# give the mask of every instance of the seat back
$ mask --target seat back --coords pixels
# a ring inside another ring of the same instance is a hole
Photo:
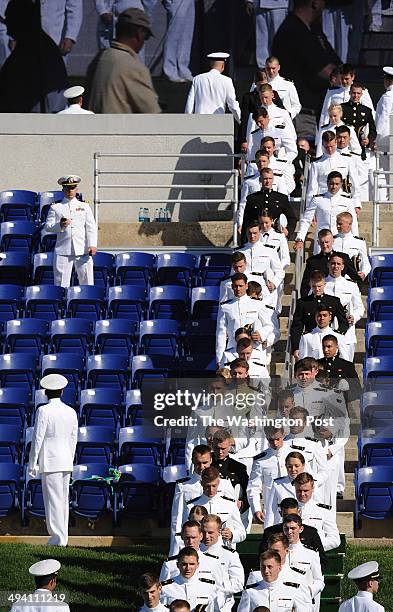
[[[0,355],[0,383],[2,387],[17,387],[25,389],[31,394],[34,384],[34,379],[36,368],[36,359],[35,355],[18,353],[9,353]]]
[[[34,285],[26,288],[25,300],[26,302],[26,313],[28,317],[44,319],[50,321],[61,318],[64,305],[65,290],[61,287],[52,285]]]
[[[6,325],[5,352],[14,353],[31,353],[38,357],[46,348],[49,325],[47,321],[38,319],[18,319],[8,321]]]
[[[213,320],[204,320],[192,321],[187,322],[184,337],[184,348],[186,353],[194,357],[201,355],[215,356],[216,332],[216,322]]]
[[[130,321],[123,319],[104,319],[96,322],[95,331],[95,346],[96,352],[106,354],[111,353],[119,354],[126,353],[129,357],[134,351],[136,342],[137,330],[137,323],[134,321]]]
[[[147,297],[147,292],[145,286],[124,285],[120,286],[110,287],[108,291],[108,316],[114,319],[126,319],[132,321],[140,322],[144,315],[146,308],[145,304]]]
[[[0,424],[17,426],[19,429],[23,429],[25,425],[29,401],[29,394],[26,389],[12,388],[0,389]]]
[[[368,303],[369,318],[374,321],[391,320],[393,319],[393,287],[376,287],[369,290]]]
[[[179,322],[185,321],[188,317],[188,299],[189,295],[187,287],[173,286],[168,285],[166,286],[161,286],[151,287],[149,295],[149,299],[150,317],[153,319],[173,319]]]
[[[105,311],[105,294],[106,292],[104,287],[100,287],[85,285],[70,287],[67,290],[67,315],[73,318],[82,318],[94,321],[101,319],[104,315]]]
[[[118,427],[122,413],[122,395],[120,390],[101,388],[95,389],[87,389],[81,391],[80,409],[81,422],[88,426],[93,425],[109,427],[114,430]]]
[[[371,269],[370,276],[371,286],[375,287],[386,286],[393,286],[393,254],[382,254],[380,255],[376,255],[371,258]]]
[[[39,218],[41,222],[45,222],[49,211],[49,209],[52,203],[59,202],[63,200],[64,196],[63,192],[60,190],[56,190],[52,191],[46,191],[38,193]]]
[[[44,376],[51,373],[57,373],[61,374],[67,378],[69,387],[78,391],[80,388],[82,383],[84,372],[84,359],[82,355],[75,353],[59,353],[57,354],[43,355],[41,365],[41,375]]]
[[[29,253],[35,250],[38,238],[38,231],[37,224],[32,221],[7,221],[0,224],[0,247],[2,251],[15,251]]]
[[[134,463],[141,463],[155,465],[159,465],[161,462],[162,440],[146,436],[145,429],[141,426],[127,427],[121,428],[119,432],[119,464]]]
[[[96,520],[106,512],[110,508],[111,502],[111,495],[110,488],[107,482],[103,479],[109,476],[108,466],[100,463],[88,463],[74,466],[72,475],[71,492],[71,511],[74,515],[83,517],[92,520]],[[92,476],[97,476],[102,479],[93,479]]]
[[[33,283],[37,285],[54,285],[53,260],[53,253],[49,252],[43,253],[35,253],[33,260]]]
[[[8,515],[11,510],[17,505],[18,495],[22,473],[22,466],[10,463],[0,463],[0,517],[4,517]]]
[[[24,293],[24,287],[11,284],[0,284],[0,321],[6,321],[17,318],[22,306],[22,302]]]
[[[108,465],[112,464],[114,444],[114,429],[110,427],[91,425],[79,427],[78,432],[78,439],[75,457],[76,463],[103,463]]]
[[[153,272],[155,264],[155,256],[149,253],[133,252],[117,254],[116,256],[115,263],[115,281],[117,285],[139,285],[144,287],[148,287],[153,276]]]
[[[367,355],[370,356],[393,355],[393,320],[391,321],[383,321],[371,322],[367,325],[366,334],[366,341]]]
[[[231,255],[224,253],[216,253],[207,253],[200,256],[198,266],[198,285],[205,286],[215,285],[219,286],[221,281],[229,276],[231,272]]]
[[[178,353],[179,335],[178,322],[171,320],[157,319],[159,320],[152,320],[142,321],[140,325],[140,350],[146,354],[155,355],[166,355],[174,357]]]
[[[0,210],[2,221],[32,220],[37,206],[37,193],[31,191],[18,189],[16,190],[8,190],[0,192]]]
[[[192,289],[191,298],[191,313],[194,320],[208,319],[216,321],[218,313],[220,288],[217,286],[208,286],[206,287],[197,287]]]
[[[89,351],[93,344],[92,340],[93,322],[85,319],[59,319],[51,322],[50,339],[50,346],[52,351],[56,353],[78,353],[84,356]]]
[[[88,386],[92,388],[97,387],[107,387],[117,389],[121,391],[126,388],[128,380],[128,355],[120,354],[103,354],[101,355],[93,355],[88,357],[87,366],[87,380]]]
[[[10,425],[6,424],[4,425],[0,425],[0,463],[18,463],[21,446],[22,431],[20,426],[16,425]]]
[[[115,494],[117,501],[118,512],[127,514],[127,516],[138,517],[145,517],[156,516],[159,508],[160,482],[160,469],[154,465],[138,463],[139,464],[127,464],[119,466],[119,470],[121,474],[120,480],[115,484]]]
[[[27,253],[10,251],[9,253],[4,253],[2,259],[0,259],[0,284],[10,284],[24,286],[30,281],[31,273],[31,261],[30,254]]]
[[[98,251],[94,257],[94,285],[97,286],[105,287],[109,286],[112,282],[114,273],[114,257],[112,254]]]
[[[393,467],[377,466],[375,467],[367,467],[358,469],[355,476],[355,487],[358,512],[366,518],[383,520],[393,515]]]
[[[162,285],[178,285],[186,287],[191,287],[192,282],[194,275],[196,263],[196,257],[186,253],[166,253],[157,255],[156,263],[157,273],[157,282]]]

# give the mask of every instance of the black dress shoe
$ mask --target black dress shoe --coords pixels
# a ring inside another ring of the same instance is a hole
[[[338,499],[343,499],[343,493],[341,492],[337,492],[336,497]]]

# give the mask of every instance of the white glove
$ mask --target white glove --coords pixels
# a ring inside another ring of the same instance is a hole
[[[36,478],[39,474],[40,472],[39,467],[37,464],[34,468],[30,469],[29,470],[29,476],[32,478]]]

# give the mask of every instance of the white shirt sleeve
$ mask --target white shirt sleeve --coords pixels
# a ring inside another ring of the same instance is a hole
[[[195,89],[194,80],[193,80],[190,88],[186,104],[185,110],[185,114],[193,114],[194,110],[195,96]]]
[[[79,34],[82,23],[83,11],[82,0],[67,0],[65,6],[65,29],[63,38],[69,38],[75,42],[76,42]]]

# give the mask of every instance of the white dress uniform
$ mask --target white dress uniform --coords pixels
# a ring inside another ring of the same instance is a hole
[[[273,483],[276,478],[283,476],[287,473],[285,465],[285,460],[289,452],[287,442],[280,449],[274,450],[269,447],[254,458],[247,488],[247,496],[252,513],[262,512],[261,492],[263,500],[263,510],[265,514],[265,528],[270,525],[266,524],[266,519],[271,513],[271,498],[273,487]]]
[[[306,466],[310,466],[311,472],[316,478],[319,487],[322,487],[328,478],[328,466],[326,456],[321,445],[318,440],[304,435],[304,432],[297,434],[290,433],[285,437],[285,441],[288,445],[288,452],[292,452],[296,451],[301,453],[305,457],[306,465],[305,472],[309,468]]]
[[[326,93],[321,114],[319,125],[320,129],[325,124],[329,122],[329,117],[328,110],[331,104],[341,104],[350,101],[350,88],[339,87],[332,89],[328,89]],[[360,99],[360,103],[370,108],[375,116],[374,106],[370,95],[367,89],[364,89],[362,95]]]
[[[269,159],[269,168],[273,170],[273,172],[277,172],[281,173],[287,185],[287,191],[284,193],[290,194],[296,187],[294,178],[295,170],[293,164],[289,160],[273,155]]]
[[[271,52],[271,48],[274,36],[281,24],[287,16],[289,3],[288,0],[251,0],[254,4],[256,28],[256,54],[257,64],[259,68],[264,68],[267,59]]]
[[[270,377],[266,365],[267,358],[266,357],[266,349],[264,352],[265,360],[262,356],[262,352],[254,348],[248,361],[249,369],[249,378],[261,379],[268,384],[270,381]],[[220,369],[225,367],[230,368],[230,363],[239,357],[238,353],[235,351],[225,351],[222,360],[220,364]]]
[[[301,338],[299,346],[299,359],[302,359],[306,357],[313,357],[316,359],[323,359],[322,340],[328,334],[333,335],[337,338],[340,354],[343,359],[349,360],[349,353],[348,346],[346,343],[345,337],[328,326],[323,329],[316,327],[310,332],[303,335]]]
[[[368,256],[366,243],[364,239],[355,235],[351,232],[345,233],[336,233],[334,237],[333,250],[348,254],[351,259],[359,261],[359,272],[363,272],[367,277],[371,269],[371,267]]]
[[[320,608],[320,595],[325,585],[324,578],[321,569],[319,554],[318,552],[307,547],[299,541],[298,543],[289,545],[287,556],[289,565],[294,571],[298,570],[307,572],[304,574],[305,581],[311,592],[311,595],[314,602],[313,608],[314,612],[318,612]]]
[[[212,497],[208,497],[203,494],[193,499],[188,501],[184,509],[183,516],[183,524],[188,518],[189,510],[195,505],[199,505],[203,506],[207,509],[209,514],[215,514],[220,517],[224,527],[230,529],[233,535],[231,545],[233,545],[243,541],[246,537],[245,529],[241,519],[240,513],[235,500],[231,498],[217,494]]]
[[[159,602],[157,606],[152,608],[149,608],[146,604],[142,606],[139,610],[139,612],[168,612],[168,610],[167,606],[166,606],[160,602]]]
[[[276,249],[271,246],[267,246],[260,241],[251,245],[248,241],[239,251],[245,255],[248,269],[250,273],[258,276],[265,275],[267,281],[271,281],[275,286],[277,288],[283,281],[285,277],[285,274]]]
[[[222,592],[218,590],[214,580],[207,578],[199,577],[197,572],[189,579],[184,578],[179,574],[173,578],[169,579],[162,584],[162,592],[160,598],[161,602],[169,608],[170,603],[176,599],[186,600],[190,605],[192,612],[199,606],[205,606],[205,612],[218,612],[223,603],[224,599]]]
[[[51,537],[47,544],[66,546],[68,539],[69,493],[70,476],[73,468],[73,461],[77,443],[78,421],[75,410],[62,402],[58,397],[39,407],[36,418],[29,457],[29,473],[36,475],[38,462],[38,471],[41,475],[47,529]],[[41,380],[41,387],[53,389],[63,388],[69,383],[65,377],[52,373]]]
[[[267,81],[278,94],[282,101],[285,108],[289,113],[292,119],[300,112],[301,108],[301,104],[298,95],[297,90],[293,82],[289,80],[284,78],[278,74],[272,79]]]
[[[356,595],[350,599],[344,602],[340,605],[339,612],[384,612],[385,608],[373,600],[373,593],[366,591],[358,591]],[[362,579],[374,580],[380,578],[378,561],[370,561],[353,568],[348,574],[348,578],[355,581]]]
[[[64,198],[62,202],[51,204],[44,229],[45,232],[57,233],[57,237],[54,255],[54,280],[56,286],[70,287],[71,272],[74,265],[81,285],[94,285],[93,261],[88,252],[88,247],[97,247],[97,226],[90,206],[74,197],[73,199]],[[71,219],[72,223],[64,229],[59,226],[62,218]]]
[[[237,100],[232,80],[228,77],[222,74],[214,68],[207,72],[194,77],[188,96],[185,109],[185,114],[224,114],[227,106],[238,123],[240,123],[240,107]]]
[[[199,565],[197,571],[198,577],[213,579],[216,583],[217,587],[224,591],[224,572],[220,563],[217,558],[204,551],[198,549],[197,551],[199,560]],[[162,562],[159,578],[160,582],[173,578],[180,573],[177,565],[178,555],[172,555]]]
[[[337,127],[341,126],[346,125],[343,121],[340,121],[336,124],[328,123],[321,126],[316,135],[316,156],[318,157],[322,156],[323,152],[322,141],[322,136],[324,132],[328,131],[332,131],[335,133]],[[352,125],[346,126],[350,131],[350,142],[349,147],[350,151],[361,155],[362,151],[357,135]]]
[[[331,171],[338,171],[342,175],[343,179],[349,178],[351,185],[351,193],[355,207],[361,207],[360,194],[360,184],[353,160],[348,154],[342,154],[337,151],[331,155],[323,154],[321,157],[310,164],[309,181],[306,199],[306,206],[308,207],[313,197],[318,194],[326,192],[327,183],[327,177]]]
[[[390,85],[385,92],[380,98],[377,104],[376,110],[375,121],[377,133],[376,142],[378,150],[388,152],[389,150],[390,122],[390,117],[393,112],[393,85]]]
[[[181,530],[183,523],[184,508],[189,500],[197,497],[203,493],[201,482],[201,476],[195,472],[191,476],[177,481],[172,504],[171,517],[171,530],[170,555],[174,555],[178,553],[179,549],[183,547],[181,536]],[[230,497],[234,497],[235,493],[232,485],[230,481],[226,479],[220,479],[218,493]]]
[[[349,361],[353,361],[356,343],[356,330],[355,325],[363,316],[365,311],[358,285],[354,282],[343,277],[334,278],[329,275],[326,279],[325,293],[339,298],[346,311],[347,315],[352,315],[354,318],[354,324],[350,326],[344,336],[345,343],[347,344],[347,352],[349,356]]]
[[[263,302],[267,305],[274,306],[274,301],[272,295],[268,290],[264,276],[256,275],[247,272],[246,274],[248,282],[253,281],[258,283],[261,285],[262,289]],[[232,288],[232,282],[230,278],[225,280],[221,281],[220,286],[220,293],[219,302],[221,303],[225,302],[234,298],[234,294]]]
[[[216,544],[213,544],[208,547],[202,543],[201,546],[201,550],[217,559],[221,566],[224,574],[224,583],[225,603],[223,609],[226,612],[230,612],[235,602],[233,594],[240,592],[243,589],[245,577],[244,570],[238,552],[232,548],[223,545],[221,537],[220,537]]]
[[[300,406],[305,408],[311,416],[332,415],[342,414],[343,408],[345,405],[344,401],[339,394],[336,393],[332,390],[322,386],[320,384],[317,380],[315,380],[306,387],[303,387],[296,385],[290,388],[294,392],[295,406]]]
[[[291,120],[284,121],[280,117],[270,119],[268,126],[264,129],[257,127],[250,132],[248,139],[246,161],[254,161],[256,152],[261,149],[261,140],[265,137],[270,137],[274,138],[276,150],[290,162],[294,160],[297,155],[296,134],[294,131]]]
[[[313,612],[310,592],[308,588],[299,582],[286,581],[284,576],[284,580],[281,579],[281,571],[279,577],[276,581],[268,583],[263,580],[260,583],[247,586],[243,592],[241,598],[238,608],[238,612],[253,612],[257,606],[266,606],[270,611],[290,612],[297,610],[304,612]]]
[[[82,0],[40,0],[41,20],[42,29],[59,45],[62,39],[68,38],[76,42],[81,27],[83,14]]]
[[[340,545],[340,535],[330,507],[324,504],[317,503],[314,499],[310,499],[307,503],[299,502],[299,513],[302,519],[303,523],[316,528],[321,539],[325,551],[332,550]]]
[[[82,114],[86,115],[87,114],[92,115],[95,113],[92,111],[90,111],[83,108],[78,104],[72,104],[65,109],[61,111],[60,111],[56,114]]]
[[[31,603],[30,605],[26,602],[18,604],[14,604],[11,609],[11,612],[48,612],[48,608],[52,612],[69,612],[70,608],[66,603],[61,604],[55,593],[47,589],[36,589],[31,595]]]
[[[268,245],[274,246],[279,256],[283,269],[289,266],[291,262],[290,257],[288,243],[286,236],[282,233],[277,232],[272,228],[267,232],[261,232],[261,236],[260,240],[263,244]]]
[[[351,145],[343,148],[337,148],[337,151],[343,155],[350,157],[356,173],[358,177],[359,187],[360,201],[369,201],[369,179],[370,157],[368,156],[366,160],[362,160],[361,153],[353,150]]]
[[[328,190],[321,195],[314,195],[305,210],[300,220],[299,229],[296,237],[300,239],[304,242],[312,220],[316,217],[316,223],[315,236],[316,236],[321,229],[330,229],[334,236],[337,232],[336,218],[339,213],[348,212],[352,215],[354,230],[358,234],[358,224],[354,201],[349,194],[345,194],[341,189],[334,196]],[[317,239],[315,237],[314,241],[314,254],[320,253],[320,247]]]
[[[221,304],[218,313],[216,333],[216,362],[220,364],[226,347],[235,345],[235,334],[236,330],[248,324],[252,325],[254,330],[259,332],[263,340],[266,340],[269,346],[273,344],[276,340],[276,335],[271,316],[268,316],[262,302],[255,300],[246,295],[239,298],[234,298],[228,302]]]

